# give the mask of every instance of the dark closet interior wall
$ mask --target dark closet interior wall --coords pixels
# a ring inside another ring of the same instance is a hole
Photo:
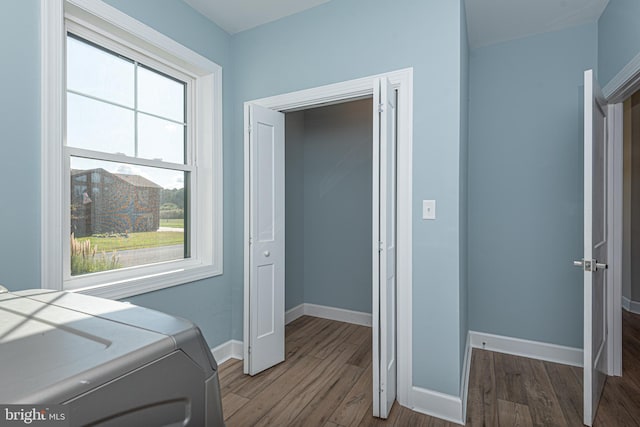
[[[640,265],[638,261],[640,257],[640,91],[632,96],[630,101],[625,104],[625,169],[624,173],[625,179],[623,192],[625,193],[623,210],[626,221],[622,221],[630,228],[629,233],[622,233],[629,239],[624,246],[628,250],[626,258],[623,253],[623,296],[634,302],[640,302]]]
[[[285,311],[304,303],[304,157],[303,145],[304,141],[304,111],[286,113],[285,126]]]
[[[286,114],[286,208],[286,310],[303,303],[308,303],[370,313],[371,305],[372,175],[372,99],[367,99]]]

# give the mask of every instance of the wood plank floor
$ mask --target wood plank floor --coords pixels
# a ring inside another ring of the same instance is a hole
[[[286,361],[254,377],[242,375],[242,361],[230,360],[219,366],[225,420],[228,427],[268,426],[396,426],[451,427],[456,425],[394,405],[388,421],[372,418],[371,330],[367,327],[304,316],[286,326]],[[582,426],[582,369],[520,357],[473,349],[467,408],[467,426]],[[595,424],[598,427],[640,427],[640,316],[623,312],[624,353],[623,358],[623,378],[608,378]]]

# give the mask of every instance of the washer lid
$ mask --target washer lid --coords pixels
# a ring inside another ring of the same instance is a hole
[[[175,347],[174,340],[166,335],[93,315],[67,307],[55,305],[56,298],[60,299],[65,293],[55,292],[48,294],[49,302],[39,301],[28,296],[9,292],[0,294],[0,376],[2,384],[0,388],[0,403],[60,403],[134,369],[172,351]],[[113,311],[125,311],[133,306],[117,303],[107,309]]]

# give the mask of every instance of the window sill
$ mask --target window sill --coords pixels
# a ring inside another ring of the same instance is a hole
[[[72,292],[111,299],[120,299],[139,295],[163,289],[217,276],[222,275],[222,269],[210,265],[187,268],[182,268],[166,272],[158,273],[138,278],[130,279],[108,284],[91,286],[68,290]]]

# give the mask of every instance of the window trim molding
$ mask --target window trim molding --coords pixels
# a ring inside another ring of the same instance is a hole
[[[197,259],[193,259],[138,267],[141,277],[119,277],[107,284],[93,284],[73,291],[110,298],[123,298],[223,274],[223,199],[222,68],[218,65],[166,36],[99,0],[41,0],[41,254],[41,288],[62,290],[64,286],[65,230],[64,199],[65,181],[63,137],[64,133],[65,65],[65,8],[73,12],[72,16],[89,23],[102,22],[117,33],[113,35],[121,39],[123,34],[129,34],[142,43],[141,48],[152,58],[162,51],[195,78],[193,103],[198,106],[192,119],[196,139],[205,143],[196,143],[197,159],[209,158],[211,167],[199,163],[200,173],[195,194],[209,194],[207,198],[193,197],[198,217],[194,218],[200,237],[194,242]],[[210,208],[214,219],[206,215]]]

